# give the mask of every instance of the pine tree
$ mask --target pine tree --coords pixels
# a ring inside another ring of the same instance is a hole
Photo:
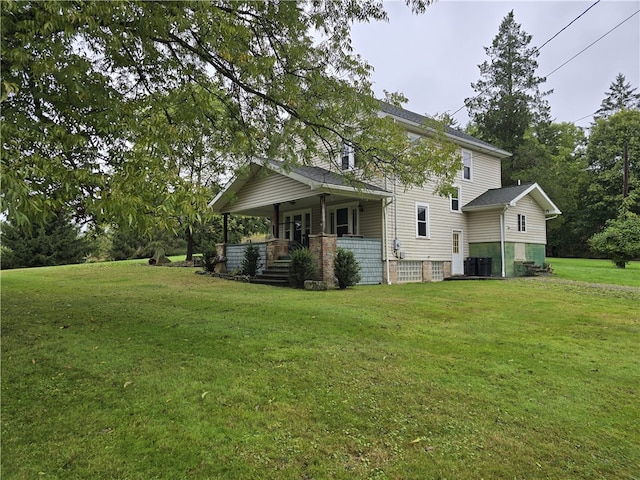
[[[595,120],[602,118],[607,118],[617,112],[624,110],[640,110],[640,93],[636,93],[637,88],[631,88],[630,82],[625,83],[626,77],[621,72],[611,84],[605,98],[603,100],[599,109],[596,113]]]
[[[465,100],[474,131],[480,138],[514,154],[511,160],[503,160],[503,182],[507,183],[519,169],[517,150],[522,145],[525,133],[530,126],[550,122],[549,103],[543,98],[553,91],[541,92],[539,86],[547,80],[535,75],[538,64],[536,60],[538,53],[537,49],[529,46],[533,37],[523,31],[520,24],[516,23],[513,10],[504,18],[490,47],[484,47],[489,59],[480,65],[481,80],[471,84],[477,95]]]

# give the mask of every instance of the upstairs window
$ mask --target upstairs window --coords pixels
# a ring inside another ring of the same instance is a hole
[[[462,150],[463,170],[463,178],[467,180],[472,180],[472,155],[471,151],[466,150]]]
[[[450,208],[452,212],[460,212],[461,210],[460,199],[460,188],[458,187],[454,187],[455,189],[455,193],[450,196]]]
[[[521,214],[518,214],[517,218],[518,226],[518,231],[521,232],[526,232],[526,216]]]
[[[419,238],[430,238],[429,217],[429,204],[416,204],[416,236]]]
[[[342,170],[351,170],[357,167],[357,159],[356,150],[354,146],[350,144],[346,143],[343,146],[341,161],[341,166]]]

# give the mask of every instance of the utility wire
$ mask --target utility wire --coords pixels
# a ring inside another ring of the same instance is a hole
[[[546,41],[539,47],[535,48],[527,58],[539,51],[547,44],[550,42],[571,25],[580,18],[592,8],[602,0],[597,0],[579,15],[550,38]],[[459,108],[451,114],[452,118],[454,116],[464,108],[466,107],[466,103]],[[486,89],[474,96],[473,99],[477,98],[488,91],[488,89]]]
[[[640,12],[640,10],[638,10],[632,14],[614,27],[583,49],[568,60],[545,76],[548,77],[570,62],[592,46],[594,45],[609,34],[636,15]]]

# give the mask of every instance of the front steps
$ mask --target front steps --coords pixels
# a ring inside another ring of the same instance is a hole
[[[262,273],[251,279],[251,283],[271,285],[274,286],[289,286],[289,269],[291,261],[290,258],[282,257],[281,258],[273,262],[273,264],[265,268]]]

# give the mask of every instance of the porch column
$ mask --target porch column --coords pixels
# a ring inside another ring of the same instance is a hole
[[[313,257],[316,260],[320,278],[331,286],[334,284],[335,277],[334,270],[334,262],[337,246],[337,239],[336,235],[325,234],[309,235],[309,248]]]
[[[320,224],[321,228],[321,234],[325,234],[326,232],[326,194],[320,195],[321,218]]]
[[[224,212],[223,217],[223,243],[226,244],[228,243],[228,218],[229,214]]]
[[[274,237],[274,238],[278,239],[279,237],[279,226],[280,222],[279,217],[279,203],[276,203],[273,205],[274,209],[273,216],[272,233]]]

